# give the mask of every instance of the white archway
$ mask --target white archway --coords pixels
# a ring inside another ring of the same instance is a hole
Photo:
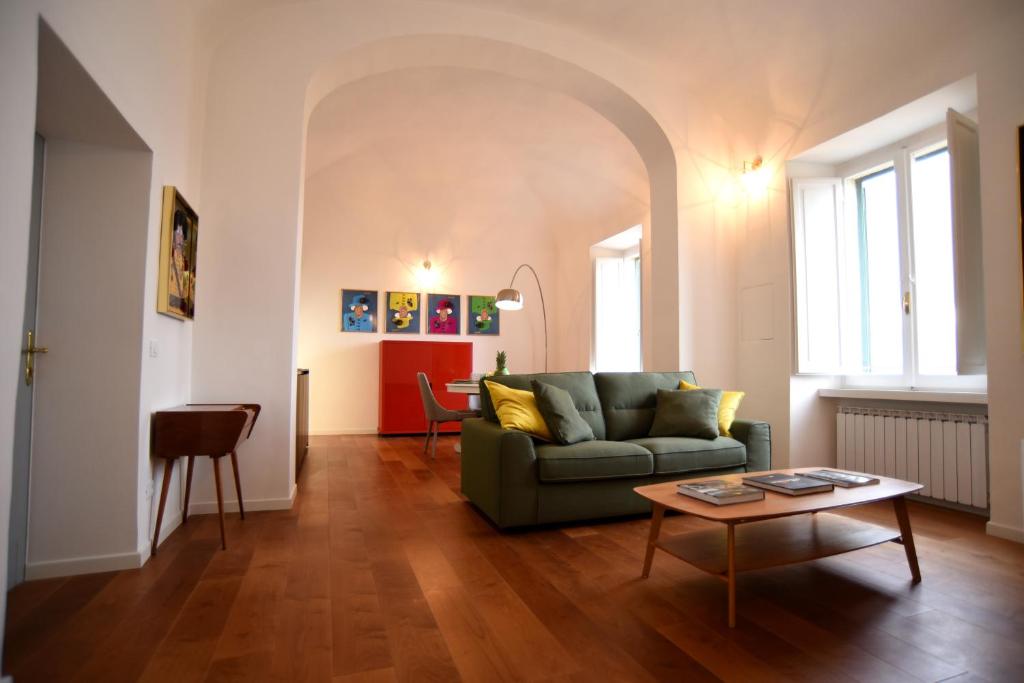
[[[506,42],[476,37],[449,35],[413,35],[374,41],[344,52],[318,70],[310,80],[305,102],[305,123],[319,103],[332,92],[356,81],[393,71],[414,67],[456,67],[488,71],[524,80],[544,88],[572,97],[594,110],[618,128],[637,150],[647,169],[650,189],[651,222],[644,229],[645,259],[645,282],[651,293],[644,317],[648,325],[645,331],[650,340],[645,356],[645,367],[654,370],[676,370],[679,364],[679,287],[650,287],[651,281],[678,282],[678,214],[676,160],[673,149],[664,131],[651,114],[621,88],[578,66],[545,53]]]
[[[648,110],[613,82],[550,52],[490,37],[441,33],[396,35],[395,22],[364,23],[358,33],[347,23],[330,24],[322,16],[294,9],[269,12],[219,49],[210,72],[201,212],[205,228],[199,257],[203,273],[198,288],[193,352],[192,401],[254,400],[264,406],[261,423],[248,447],[247,506],[255,509],[288,507],[294,494],[294,393],[299,265],[306,125],[317,102],[334,89],[352,81],[399,68],[440,65],[489,70],[531,82],[577,99],[610,121],[633,143],[647,168],[651,192],[651,227],[646,241],[647,261],[659,285],[652,288],[649,367],[671,371],[679,366],[680,328],[678,205],[675,153],[664,131]],[[410,25],[432,28],[445,19],[435,13],[410,19]],[[197,488],[199,505],[212,489],[200,481]],[[559,47],[551,35],[544,35],[532,42]],[[481,17],[480,34],[494,23]],[[455,24],[471,31],[468,21]]]

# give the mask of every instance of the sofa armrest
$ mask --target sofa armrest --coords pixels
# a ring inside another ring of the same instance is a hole
[[[762,471],[771,469],[771,435],[769,422],[737,419],[731,425],[730,431],[733,437],[744,444],[747,450],[747,471]]]
[[[537,492],[538,480],[536,456],[532,438],[522,431],[502,429],[500,425],[482,418],[469,418],[462,421],[461,491],[500,528],[535,524],[537,520]]]

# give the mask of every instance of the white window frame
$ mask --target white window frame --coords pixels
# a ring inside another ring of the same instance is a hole
[[[812,367],[805,370],[806,360],[800,357],[802,351],[798,349],[798,375],[818,374],[838,374],[842,386],[854,388],[888,388],[901,387],[915,389],[986,389],[988,375],[923,375],[919,372],[917,354],[917,316],[914,304],[918,299],[913,276],[914,271],[912,162],[915,158],[948,146],[946,124],[940,124],[894,143],[834,166],[835,176],[842,180],[843,198],[839,201],[845,225],[837,231],[849,236],[849,226],[858,225],[857,180],[890,167],[895,170],[897,187],[897,223],[899,232],[901,292],[910,294],[911,315],[903,315],[903,375],[866,374],[854,372],[848,364],[850,339],[841,338],[841,360],[834,373],[824,372]],[[794,222],[794,257],[800,254],[799,237],[803,228]],[[842,279],[850,278],[849,264],[840,264],[838,276]],[[839,243],[839,260],[853,256]],[[797,299],[798,335],[805,333],[800,329],[801,302]],[[793,181],[807,185],[815,178],[798,178]],[[840,315],[849,315],[850,310],[841,310]],[[801,295],[795,286],[795,297]]]

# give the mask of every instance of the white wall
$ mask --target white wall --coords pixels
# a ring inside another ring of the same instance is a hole
[[[517,265],[528,261],[542,278],[548,310],[551,371],[588,368],[591,285],[589,247],[595,235],[607,235],[644,219],[648,192],[643,163],[619,130],[578,102],[515,79],[468,69],[433,68],[403,70],[359,81],[336,92],[316,109],[309,124],[303,232],[298,363],[311,369],[311,430],[322,433],[377,431],[378,344],[381,339],[416,339],[472,341],[475,372],[493,369],[496,350],[506,350],[513,372],[543,371],[543,320],[537,288],[528,270],[516,280],[528,303],[521,312],[502,312],[500,336],[385,335],[383,318],[377,335],[339,332],[339,288],[364,288],[380,290],[380,312],[386,316],[386,290],[461,293],[468,311],[468,294],[492,295],[507,285]],[[418,277],[422,260],[430,259],[436,280],[431,286]]]
[[[118,552],[144,552],[150,532],[150,499],[145,495],[153,474],[149,458],[149,411],[188,400],[191,326],[156,314],[155,305],[161,185],[177,184],[202,216],[197,175],[203,80],[197,67],[197,27],[192,7],[177,4],[70,0],[21,0],[0,5],[0,88],[5,94],[0,117],[0,227],[5,246],[0,252],[0,355],[6,359],[0,405],[0,549],[6,554],[7,542],[14,390],[20,374],[19,355],[24,298],[35,117],[38,20],[42,16],[59,35],[153,152],[153,170],[146,230],[146,288],[144,293],[143,340],[155,339],[161,351],[157,359],[143,358],[143,347],[135,349],[135,360],[142,368],[136,445],[123,456],[135,463],[139,480],[123,494],[131,497],[134,520],[130,537],[118,539]]]

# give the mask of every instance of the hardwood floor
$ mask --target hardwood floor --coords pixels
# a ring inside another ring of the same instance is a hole
[[[220,551],[216,515],[197,517],[171,535],[155,557],[139,570],[31,582],[10,593],[3,669],[19,683],[30,681],[338,681],[705,681],[935,681],[1024,681],[1024,547],[984,535],[982,519],[923,505],[909,506],[924,582],[913,587],[902,547],[891,543],[811,563],[749,573],[739,576],[737,629],[726,627],[725,584],[659,551],[649,580],[640,578],[649,520],[635,519],[503,534],[495,531],[458,493],[459,467],[453,437],[441,438],[436,462],[423,459],[419,438],[319,437],[306,460],[293,510],[228,516],[228,551]],[[895,525],[891,503],[847,511],[851,516]],[[694,518],[669,516],[662,533],[678,533],[710,525]]]

